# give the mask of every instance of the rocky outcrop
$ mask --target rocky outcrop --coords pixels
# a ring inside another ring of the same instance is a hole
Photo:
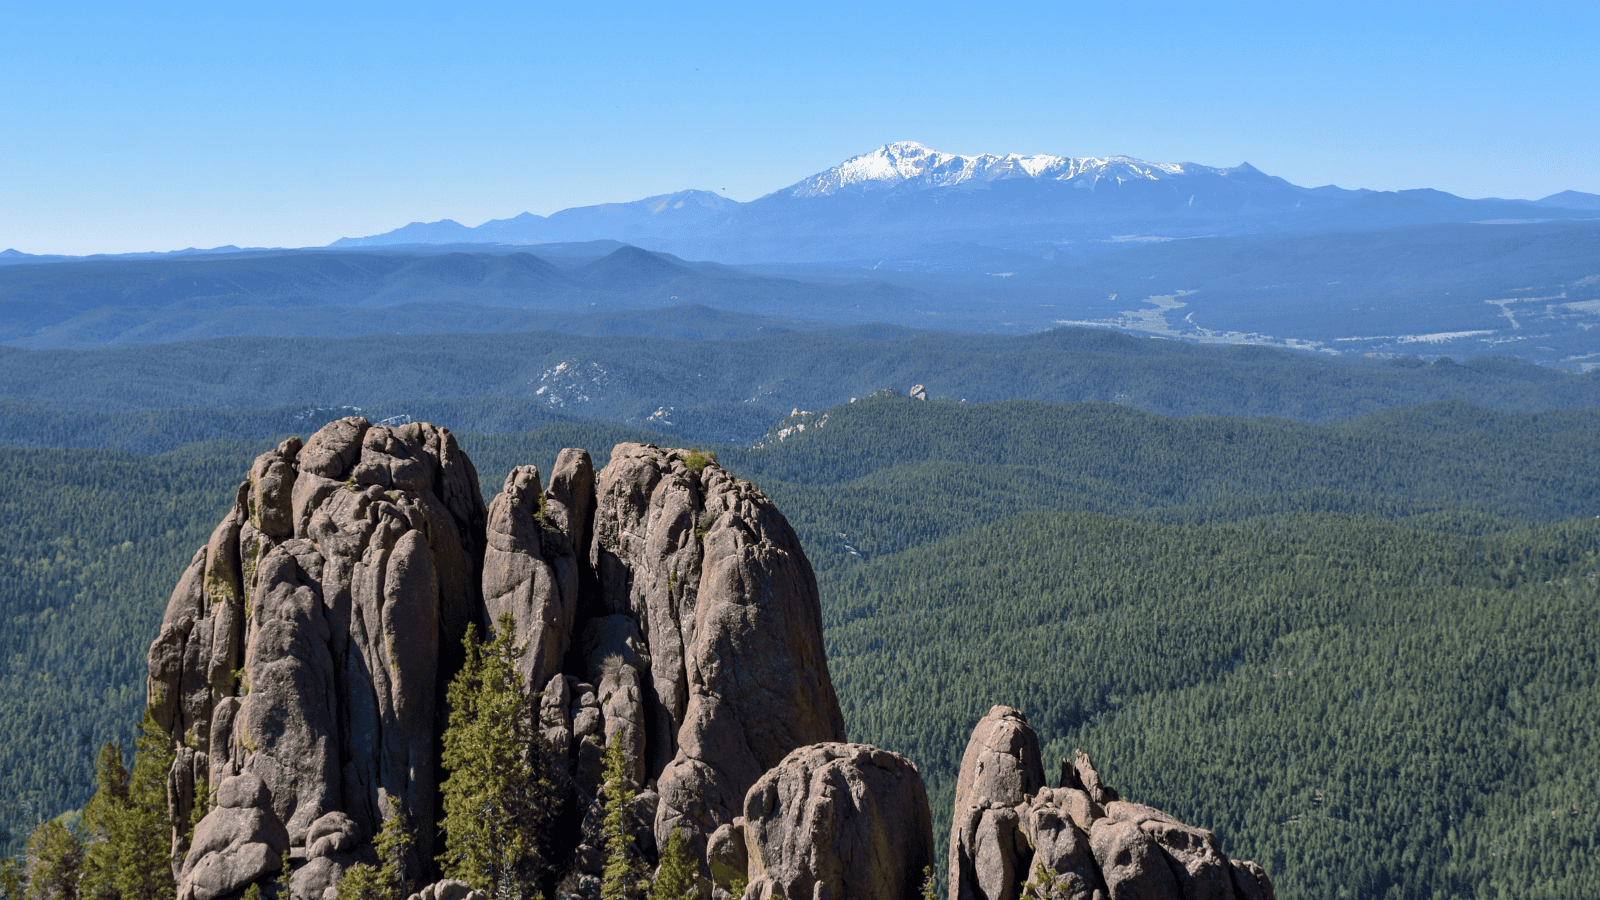
[[[292,438],[256,459],[231,508],[178,581],[149,658],[149,705],[176,750],[167,785],[173,822],[193,822],[193,803],[205,804],[191,840],[175,832],[172,855],[182,900],[233,900],[246,885],[274,880],[286,856],[295,896],[328,900],[351,865],[378,862],[373,842],[386,820],[403,811],[412,828],[404,875],[421,900],[467,900],[465,884],[439,880],[435,829],[445,688],[464,662],[463,636],[512,617],[521,684],[535,700],[529,750],[561,795],[540,844],[565,892],[594,896],[605,861],[601,791],[603,747],[619,746],[633,799],[624,817],[637,856],[652,866],[674,833],[682,834],[700,864],[702,896],[726,898],[735,879],[748,880],[750,898],[912,898],[933,858],[928,798],[919,771],[903,756],[846,742],[841,711],[828,673],[816,579],[794,532],[766,496],[699,453],[624,442],[598,473],[584,450],[564,450],[544,483],[536,466],[516,466],[485,508],[474,468],[448,431],[421,423],[392,428],[349,417],[329,424],[303,443]],[[1012,898],[1041,866],[1070,897],[1271,898],[1271,884],[1255,864],[1227,861],[1213,835],[1117,797],[1084,756],[1064,764],[1061,787],[1046,787],[1037,737],[1020,711],[996,706],[976,729],[962,761],[950,847],[951,897]]]
[[[304,444],[293,438],[257,459],[231,510],[180,580],[150,655],[150,701],[158,722],[181,744],[208,758],[204,780],[214,791],[234,776],[251,775],[262,783],[264,803],[297,848],[312,842],[313,825],[335,812],[346,816],[352,834],[374,835],[390,807],[398,803],[417,824],[418,858],[431,859],[437,777],[434,748],[447,658],[458,649],[467,625],[483,618],[480,591],[485,516],[473,468],[448,431],[421,423],[389,428],[354,418],[330,423]],[[175,836],[176,850],[201,865],[209,850],[198,857]],[[225,808],[219,798],[197,832]]]
[[[488,900],[488,895],[481,891],[473,891],[466,883],[452,879],[447,879],[427,886],[417,893],[410,895],[407,900]]]
[[[916,767],[906,757],[863,744],[825,743],[797,749],[757,781],[744,799],[743,816],[727,827],[726,835],[741,835],[749,896],[846,900],[913,900],[920,896],[924,870],[934,859],[930,811],[923,781]],[[739,854],[718,846],[724,866],[738,865]]]
[[[1017,808],[1046,784],[1036,735],[1021,711],[997,705],[976,726],[965,750],[957,784],[948,857],[951,897],[966,900],[1012,900],[1019,895],[1016,888],[1023,880],[1017,867],[1026,845]]]
[[[560,506],[577,545],[589,534],[588,552],[576,575],[580,588],[561,685],[529,669],[530,688],[545,687],[540,727],[566,754],[576,782],[587,794],[590,807],[580,831],[576,856],[585,874],[599,874],[598,787],[601,746],[621,740],[641,806],[650,812],[648,858],[654,858],[674,830],[682,831],[702,859],[709,835],[738,816],[750,786],[797,747],[844,739],[843,721],[827,670],[816,582],[798,540],[776,508],[753,485],[738,480],[703,455],[639,444],[619,444],[603,472],[563,477],[560,464],[551,484],[593,485],[593,503],[585,505],[574,486]],[[554,645],[555,640],[538,628],[529,632],[530,646]],[[556,505],[553,490],[544,501],[547,519]]]
[[[1159,810],[1123,800],[1101,778],[1087,754],[1080,752],[1062,762],[1060,787],[1045,786],[1037,735],[1019,710],[997,705],[977,725],[963,757],[952,824],[949,863],[951,900],[1015,900],[1023,895],[1024,885],[1042,876],[1053,883],[1049,896],[1077,900],[1250,900],[1274,897],[1266,872],[1253,862],[1229,861],[1213,833],[1185,824]]]
[[[296,861],[295,883],[314,896],[364,854],[388,814],[402,808],[415,827],[414,878],[431,875],[444,687],[459,668],[468,625],[489,628],[504,612],[514,616],[524,685],[539,698],[539,735],[567,769],[583,825],[566,849],[591,862],[597,845],[600,748],[621,741],[638,793],[644,845],[652,858],[674,828],[691,836],[698,853],[711,833],[737,816],[749,787],[797,746],[844,739],[842,719],[827,671],[816,582],[793,530],[765,497],[700,454],[636,444],[618,445],[606,470],[596,473],[586,451],[563,450],[545,487],[535,466],[516,467],[486,510],[472,465],[448,431],[421,423],[391,428],[351,418],[330,423],[304,443],[292,438],[256,460],[231,509],[180,579],[150,655],[149,702],[179,751],[168,782],[175,821],[187,821],[197,785],[212,796],[206,820],[233,820],[216,799],[217,786],[246,775],[262,784],[259,812],[282,824]],[[175,868],[187,873],[220,864],[221,845],[189,846],[174,835]]]

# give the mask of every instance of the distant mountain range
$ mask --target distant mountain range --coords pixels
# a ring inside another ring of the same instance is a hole
[[[745,204],[700,190],[493,221],[472,229],[452,221],[416,223],[383,235],[298,250],[199,250],[76,259],[0,252],[0,344],[37,348],[87,347],[243,335],[298,337],[552,330],[581,334],[753,335],[875,322],[935,330],[1023,333],[1063,326],[1091,326],[1205,343],[1270,345],[1344,356],[1511,356],[1576,372],[1600,367],[1600,198],[1570,190],[1541,200],[1470,200],[1433,190],[1391,192],[1298,186],[1244,164],[1230,168],[1150,163],[1125,157],[957,156],[896,142]]]
[[[928,246],[968,243],[1050,259],[1093,251],[1101,244],[1214,235],[1371,229],[1407,225],[1595,218],[1600,211],[1600,195],[1567,191],[1539,200],[1466,199],[1430,189],[1393,192],[1301,187],[1245,164],[1228,168],[1148,162],[1127,157],[1084,158],[1006,155],[963,156],[937,152],[912,142],[892,143],[745,204],[706,191],[690,190],[636,201],[568,209],[543,217],[528,213],[471,227],[449,220],[411,224],[377,236],[341,239],[330,246],[343,248],[460,243],[529,244],[613,239],[690,258],[739,263],[768,262],[864,263],[924,255]]]

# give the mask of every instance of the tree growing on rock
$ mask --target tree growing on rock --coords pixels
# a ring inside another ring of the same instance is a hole
[[[635,850],[633,836],[628,826],[629,811],[635,796],[635,790],[628,773],[628,765],[621,741],[613,740],[607,744],[605,755],[604,781],[602,790],[605,800],[605,814],[602,833],[606,852],[606,861],[602,876],[602,900],[640,900],[647,884],[644,865]]]
[[[682,830],[674,829],[663,852],[660,864],[649,893],[649,900],[690,900],[699,896],[696,880],[696,862]]]
[[[141,732],[136,744],[134,765],[129,777],[127,804],[119,817],[116,887],[122,900],[167,900],[177,893],[170,859],[172,826],[166,796],[167,775],[175,755],[167,736],[147,708],[141,723]]]
[[[516,666],[525,649],[515,643],[515,620],[508,612],[497,621],[493,639],[486,645],[479,640],[476,629],[470,625],[465,639],[466,663],[448,687],[449,723],[444,735],[442,762],[448,775],[441,787],[443,793],[445,848],[439,859],[445,873],[495,897],[533,897],[546,866],[539,840],[557,811],[559,796],[537,733],[535,698],[525,689]]]
[[[410,894],[411,883],[407,876],[407,857],[411,851],[412,837],[403,810],[396,809],[395,813],[387,818],[374,842],[380,865],[376,867],[360,862],[348,869],[337,885],[338,900],[402,900]],[[279,900],[292,900],[287,888],[280,885]],[[288,859],[286,854],[283,872],[289,872]]]
[[[0,898],[7,900],[23,900],[25,888],[23,866],[18,860],[7,858],[0,860]]]

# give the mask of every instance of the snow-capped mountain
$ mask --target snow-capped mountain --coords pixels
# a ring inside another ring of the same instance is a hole
[[[910,260],[913,265],[937,265],[974,247],[1044,257],[1091,252],[1108,244],[1218,235],[1363,229],[1434,223],[1594,217],[1581,202],[1556,208],[1562,194],[1537,204],[1523,200],[1468,200],[1434,190],[1390,192],[1297,186],[1245,163],[1231,167],[1149,162],[1124,156],[1078,158],[1048,155],[962,155],[940,152],[910,141],[887,144],[752,201],[742,204],[707,191],[683,191],[635,201],[566,209],[544,217],[527,213],[469,228],[451,221],[416,223],[386,234],[338,241],[334,246],[353,247],[417,243],[479,243],[530,244],[613,239],[694,259],[733,262]]]
[[[1257,170],[1247,164],[1227,170],[1188,163],[1169,164],[1153,163],[1124,156],[1076,158],[1042,155],[1021,156],[1017,154],[968,156],[942,153],[913,142],[894,142],[856,157],[777,192],[798,198],[819,197],[851,190],[872,190],[908,185],[920,188],[949,188],[1014,179],[1069,182],[1090,189],[1103,181],[1120,184],[1136,181],[1159,181],[1189,174],[1204,174],[1226,177],[1235,173],[1260,175]]]

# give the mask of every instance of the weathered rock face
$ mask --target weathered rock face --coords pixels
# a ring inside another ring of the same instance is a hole
[[[288,833],[273,811],[266,787],[258,776],[245,774],[229,778],[218,793],[217,804],[195,828],[192,844],[179,871],[179,900],[212,900],[280,871],[282,855],[289,849]]]
[[[906,757],[862,744],[824,743],[796,749],[755,783],[744,800],[743,816],[726,829],[742,835],[750,896],[846,900],[915,900],[920,894],[923,869],[934,861],[931,819],[926,792],[920,773]],[[731,850],[717,847],[726,865]]]
[[[594,472],[587,452],[567,449],[559,459],[549,495],[542,491],[538,469],[532,465],[515,467],[489,508],[483,578],[483,594],[491,624],[504,613],[511,613],[517,623],[517,642],[527,646],[520,663],[526,682],[534,691],[544,687],[559,670],[572,640],[580,587],[579,542],[586,534]],[[574,487],[581,492],[577,500],[571,495]],[[584,527],[574,529],[575,520]]]
[[[594,616],[623,615],[635,622],[643,643],[634,663],[640,676],[644,778],[657,780],[661,800],[654,829],[659,847],[675,828],[684,830],[699,853],[706,837],[738,815],[749,786],[798,746],[844,739],[843,721],[827,670],[816,581],[798,540],[779,512],[753,485],[739,481],[713,463],[690,469],[688,454],[637,444],[620,444],[598,479],[591,560],[600,586]],[[603,684],[602,672],[590,671],[591,683]]]
[[[966,900],[1015,900],[1024,877],[1017,862],[1027,847],[1016,808],[1046,785],[1036,735],[1022,712],[1009,707],[996,706],[977,724],[964,754],[957,785],[948,859],[951,897]]]
[[[436,778],[434,744],[443,676],[441,652],[458,646],[468,624],[483,619],[480,591],[485,516],[473,468],[448,431],[428,425],[372,426],[362,419],[343,419],[325,426],[303,446],[294,438],[257,459],[235,505],[191,563],[174,594],[150,657],[149,695],[157,720],[174,738],[208,760],[203,780],[214,790],[236,776],[254,776],[263,787],[259,811],[273,815],[296,848],[312,843],[313,825],[338,812],[348,820],[350,833],[368,838],[394,803],[404,807],[417,827],[418,855],[431,859]],[[222,852],[203,844],[197,842],[185,852],[184,872],[207,870]],[[185,778],[175,768],[171,786],[181,791]],[[227,809],[220,801],[207,820]]]
[[[293,439],[257,459],[231,510],[180,580],[150,657],[150,703],[181,752],[168,781],[176,820],[186,821],[194,787],[248,774],[261,780],[263,807],[285,827],[297,861],[296,882],[316,894],[364,852],[388,814],[402,808],[416,827],[416,861],[424,877],[435,852],[436,745],[445,717],[442,689],[461,663],[460,642],[470,623],[486,627],[507,612],[515,618],[525,684],[539,699],[539,732],[568,767],[580,806],[574,852],[598,847],[600,747],[620,740],[640,797],[644,842],[651,858],[674,828],[686,830],[701,851],[709,834],[738,815],[749,787],[797,746],[843,739],[842,717],[827,672],[816,583],[796,536],[767,499],[705,458],[640,444],[621,444],[598,475],[584,450],[563,450],[545,488],[535,467],[516,467],[486,511],[479,498],[475,470],[447,431],[423,424],[389,428],[354,418],[330,423],[305,443]],[[178,859],[194,855],[175,838]]]
[[[1250,900],[1274,897],[1266,872],[1253,862],[1229,861],[1212,832],[1185,824],[1155,808],[1121,800],[1117,792],[1103,782],[1088,756],[1080,751],[1062,763],[1062,786],[1045,787],[1036,734],[1018,710],[997,705],[977,724],[964,757],[958,783],[950,846],[950,898],[956,900],[1015,900],[1041,870],[1054,881],[1053,896],[1082,900]]]
[[[683,832],[709,880],[700,887],[721,900],[735,878],[748,878],[751,898],[915,898],[933,854],[927,795],[916,767],[899,755],[844,741],[843,717],[827,671],[816,579],[792,529],[766,497],[698,453],[621,443],[598,474],[584,450],[563,450],[546,484],[532,465],[514,468],[486,510],[472,465],[447,431],[424,423],[391,428],[352,418],[330,423],[304,443],[292,438],[256,460],[231,509],[179,580],[149,659],[150,707],[176,748],[167,788],[174,822],[188,822],[197,794],[208,805],[190,843],[173,836],[181,900],[226,898],[275,876],[287,850],[295,894],[327,900],[351,864],[377,861],[372,842],[387,817],[404,810],[413,830],[407,877],[420,884],[437,879],[435,823],[445,687],[462,665],[467,629],[514,616],[523,685],[537,697],[534,753],[554,767],[565,797],[544,844],[560,875],[583,896],[597,891],[603,862],[602,747],[620,744],[636,797],[626,817],[638,854],[652,864],[674,832]],[[977,726],[962,762],[950,846],[951,897],[1013,900],[1036,869],[1052,873],[1058,895],[1079,898],[1272,898],[1271,884],[1257,865],[1227,861],[1213,835],[1117,797],[1083,755],[1063,764],[1061,788],[1046,788],[1037,736],[1018,710],[997,706]],[[464,897],[464,884],[438,880],[419,900]]]

